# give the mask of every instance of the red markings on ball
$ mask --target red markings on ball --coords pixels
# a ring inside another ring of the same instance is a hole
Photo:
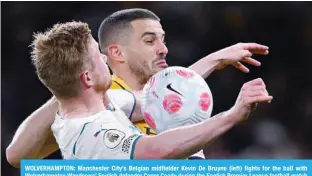
[[[206,92],[205,92],[201,94],[200,99],[200,106],[203,111],[207,111],[209,108],[211,103],[209,94]]]
[[[170,94],[166,96],[163,101],[163,108],[170,114],[175,113],[180,110],[180,109],[183,104],[181,99],[180,96],[179,96],[175,94]]]
[[[194,76],[195,75],[191,72],[186,71],[182,70],[177,70],[176,72],[181,76],[185,78],[190,78]]]
[[[144,118],[146,122],[151,128],[156,129],[156,125],[154,120],[150,114],[146,112],[144,112]]]

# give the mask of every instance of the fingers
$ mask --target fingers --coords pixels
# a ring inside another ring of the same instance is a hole
[[[252,58],[251,57],[253,53],[251,51],[245,50],[241,50],[241,51],[240,55],[241,53],[240,59],[241,57],[240,61],[244,62],[253,66],[257,66],[257,67],[261,66],[261,62],[258,61]],[[245,66],[241,63],[240,62],[236,62],[236,63],[231,64],[238,69],[246,73],[249,73],[250,70]]]
[[[269,54],[269,50],[253,49],[249,50],[251,52],[254,54],[267,55]]]
[[[262,103],[264,102],[269,103],[272,101],[273,97],[269,95],[265,87],[266,87],[262,79],[258,78],[248,82],[244,84],[239,94],[233,110],[234,114],[237,113],[238,120],[242,120],[247,118],[249,116],[250,112],[256,109],[258,103]]]
[[[256,43],[241,43],[242,48],[246,50],[252,50],[265,51],[269,50],[269,47],[267,46]]]
[[[268,96],[268,92],[265,90],[249,90],[245,92],[245,96],[251,97],[264,96]]]
[[[247,50],[254,49],[258,49],[267,50],[270,48],[267,46],[255,43],[238,43],[243,47],[243,49]]]
[[[250,104],[254,103],[263,102],[271,102],[271,101],[273,98],[273,96],[266,95],[268,96],[258,96],[250,97],[248,98],[246,103]]]
[[[252,56],[252,53],[248,50],[241,50],[240,53],[241,58],[250,57]]]
[[[265,93],[267,93],[267,91],[265,87],[265,85],[256,85],[252,86],[249,86],[251,87],[244,89],[247,91],[254,91],[252,92],[257,91],[261,91]]]
[[[243,86],[242,91],[243,95],[248,98],[249,97],[265,96],[268,96],[269,95],[265,87],[265,85],[261,84],[263,85],[255,85]]]
[[[269,50],[253,49],[250,49],[249,51],[254,54],[264,55],[268,55],[269,54]]]
[[[241,47],[245,50],[247,50],[255,54],[263,54],[265,55],[269,53],[269,47],[267,46],[255,43],[241,43]]]
[[[244,57],[241,61],[257,67],[261,66],[261,62],[258,61],[252,58],[248,57]],[[249,73],[250,71],[249,69],[240,62],[237,62],[231,65],[235,66],[234,67],[246,73]]]
[[[245,66],[239,62],[237,62],[233,64],[234,67],[246,73],[249,73],[250,70]]]
[[[231,65],[240,70],[246,73],[249,73],[250,71],[247,67],[242,64],[241,62],[252,65],[253,66],[257,66],[257,67],[261,66],[261,62],[258,61],[252,58],[251,58],[253,54],[258,54],[267,55],[269,52],[269,47],[260,44],[254,43],[238,43],[220,51],[222,56],[224,56],[224,59],[223,64],[226,65]]]
[[[258,61],[250,57],[244,57],[242,60],[242,62],[244,62],[254,66],[261,66],[261,62]]]
[[[261,78],[257,78],[259,79],[255,79],[244,84],[241,91],[242,92],[242,96],[246,103],[249,104],[260,102],[270,102],[273,98],[273,97],[269,95],[266,89],[266,85],[265,84]]]

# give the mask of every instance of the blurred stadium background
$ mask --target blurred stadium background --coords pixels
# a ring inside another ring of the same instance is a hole
[[[263,63],[260,69],[251,68],[251,73],[245,74],[233,68],[228,68],[222,71],[215,72],[206,80],[212,90],[215,104],[213,114],[227,109],[232,106],[243,83],[257,77],[263,78],[267,85],[269,92],[275,97],[270,105],[259,106],[257,111],[252,114],[250,119],[232,130],[205,149],[206,158],[312,158],[311,152],[312,144],[311,136],[312,132],[312,89],[311,68],[312,60],[311,56],[312,42],[312,2],[306,2],[1,2],[1,29],[2,95],[1,134],[2,174],[9,176],[19,176],[19,170],[11,167],[6,161],[5,150],[12,138],[19,124],[32,112],[45,102],[51,96],[47,89],[39,82],[30,61],[30,48],[28,47],[31,42],[33,33],[51,27],[54,23],[78,20],[89,23],[95,38],[97,38],[97,30],[101,22],[106,16],[115,11],[126,8],[146,8],[153,11],[161,18],[161,22],[165,31],[169,50],[168,61],[170,65],[188,66],[205,55],[239,42],[255,42],[270,46],[270,56],[254,56]],[[55,153],[49,158],[59,158],[59,153]]]

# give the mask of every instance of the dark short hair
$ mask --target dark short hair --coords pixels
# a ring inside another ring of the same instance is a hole
[[[147,9],[134,8],[132,9],[126,9],[115,12],[104,19],[99,28],[98,33],[99,42],[101,51],[105,53],[105,48],[113,42],[116,42],[127,35],[125,32],[126,30],[131,28],[131,27],[130,23],[133,21],[143,19],[150,19],[160,21],[159,17],[155,14]]]

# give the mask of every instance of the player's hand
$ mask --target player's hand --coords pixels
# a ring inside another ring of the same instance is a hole
[[[244,72],[248,74],[249,70],[243,63],[245,63],[258,67],[262,64],[260,62],[252,58],[253,54],[267,55],[269,52],[269,47],[255,43],[239,43],[234,45],[233,45],[218,51],[214,53],[215,56],[220,59],[220,63],[217,65],[216,69],[219,70],[224,68],[229,65],[231,65]]]
[[[248,82],[243,85],[237,99],[235,104],[233,107],[230,111],[231,112],[233,116],[237,121],[241,121],[249,117],[250,112],[256,108],[257,103],[263,103],[261,102],[270,103],[273,98],[273,97],[269,95],[266,89],[266,85],[265,84],[261,78],[259,78]]]

